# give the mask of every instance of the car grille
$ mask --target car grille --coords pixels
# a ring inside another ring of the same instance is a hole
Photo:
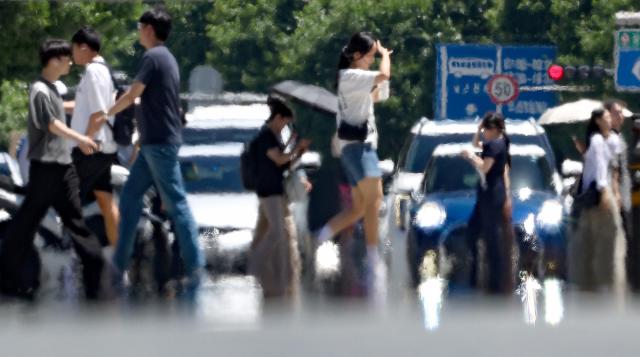
[[[527,237],[525,230],[522,224],[515,223],[513,227],[515,235],[515,239],[520,245],[521,248],[526,248],[534,250],[538,250],[538,241],[535,235],[532,237]],[[457,241],[466,239],[467,233],[467,225],[463,224],[453,229],[446,234],[441,241]]]

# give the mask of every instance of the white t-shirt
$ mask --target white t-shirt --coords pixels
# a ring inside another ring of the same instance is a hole
[[[82,134],[86,132],[91,114],[101,111],[107,111],[115,104],[114,87],[109,70],[106,66],[100,63],[89,63],[80,82],[77,87],[75,97],[75,106],[72,117],[71,124],[72,129]],[[103,153],[115,153],[117,150],[117,145],[114,140],[112,132],[106,122],[94,136],[94,139],[101,141]],[[96,57],[93,62],[105,62],[101,57]],[[109,117],[109,122],[113,124],[114,117]],[[70,141],[72,146],[78,145],[74,141]]]
[[[374,87],[376,78],[380,72],[357,69],[345,69],[340,71],[339,77],[338,94],[338,112],[336,118],[338,127],[341,120],[353,125],[360,125],[366,121],[368,122],[368,134],[365,142],[371,144],[374,149],[377,149],[378,139],[378,133],[374,115],[372,91]],[[388,97],[388,81],[381,83],[381,99]],[[337,142],[339,153],[344,146],[355,141],[343,140],[339,139]]]
[[[586,190],[594,180],[599,191],[609,186],[610,180],[609,169],[613,155],[616,149],[615,144],[615,139],[611,139],[611,134],[606,141],[601,134],[597,133],[591,137],[590,145],[585,154],[585,159],[582,183],[582,190]]]
[[[622,145],[618,134],[612,131],[611,131],[606,140],[606,142],[612,155],[617,155],[621,154],[622,150]]]

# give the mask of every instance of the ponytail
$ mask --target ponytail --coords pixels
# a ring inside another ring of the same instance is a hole
[[[368,32],[359,32],[352,35],[347,45],[343,47],[340,53],[337,69],[335,87],[338,88],[340,76],[340,71],[349,68],[353,62],[355,53],[359,53],[363,55],[369,52],[375,43],[374,37]]]
[[[349,55],[347,52],[347,47],[345,46],[342,50],[340,54],[337,69],[335,87],[337,89],[339,81],[340,71],[344,69],[346,69],[350,67],[353,60],[353,54]]]

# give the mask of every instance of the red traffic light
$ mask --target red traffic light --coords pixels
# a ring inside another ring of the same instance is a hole
[[[583,80],[591,79],[596,80],[600,80],[606,76],[611,76],[613,70],[605,68],[602,64],[587,65],[585,64],[579,66],[567,65],[563,66],[558,64],[553,64],[547,68],[548,77],[554,81],[567,80],[569,81],[574,79]]]
[[[549,78],[555,81],[557,81],[561,80],[564,76],[564,69],[561,65],[554,64],[549,67],[547,71]]]

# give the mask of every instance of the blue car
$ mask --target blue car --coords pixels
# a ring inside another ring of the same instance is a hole
[[[476,201],[476,189],[480,174],[460,155],[464,149],[473,150],[470,144],[441,144],[436,147],[427,165],[420,188],[412,194],[409,212],[410,224],[407,234],[407,248],[409,268],[413,284],[418,285],[422,279],[421,268],[426,264],[425,257],[433,257],[440,276],[449,281],[450,287],[463,285],[469,281],[469,253],[465,241],[467,225]],[[512,221],[516,235],[514,254],[518,271],[527,271],[536,275],[554,275],[560,277],[565,276],[566,235],[565,228],[567,216],[561,201],[558,177],[546,151],[538,145],[522,145],[512,144],[510,151],[512,158],[512,167],[510,171],[513,208]]]
[[[399,155],[398,166],[391,183],[389,191],[389,204],[392,222],[404,231],[408,225],[407,206],[410,197],[410,193],[418,189],[426,166],[436,146],[451,143],[465,143],[470,141],[477,129],[479,121],[475,120],[431,120],[423,118],[414,124]],[[533,120],[505,120],[506,128],[512,144],[533,145],[539,145],[547,154],[547,159],[555,169],[556,165],[552,149],[544,129]]]

